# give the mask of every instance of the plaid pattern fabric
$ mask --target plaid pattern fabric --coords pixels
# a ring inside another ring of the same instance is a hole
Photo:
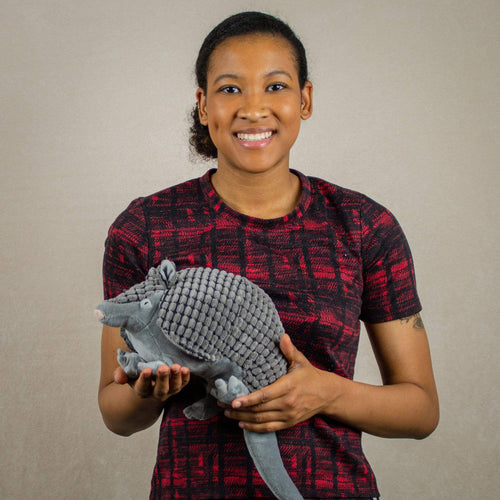
[[[275,303],[286,331],[296,345],[315,366],[352,379],[360,331],[360,319],[371,323],[387,321],[411,315],[420,311],[410,250],[400,226],[390,212],[366,196],[297,172],[302,184],[301,202],[293,213],[280,219],[262,220],[239,214],[223,203],[211,186],[209,171],[202,177],[133,201],[111,226],[107,240],[103,267],[105,299],[112,297],[144,279],[150,267],[157,266],[164,257],[174,261],[178,269],[196,266],[213,267],[244,276],[264,289]],[[221,416],[202,422],[188,421],[181,410],[204,394],[195,381],[169,401],[161,425],[157,460],[152,481],[151,498],[272,498],[246,451],[241,431],[236,423]],[[278,433],[281,455],[291,478],[305,497],[378,497],[374,475],[362,451],[360,433],[318,414],[308,421]]]

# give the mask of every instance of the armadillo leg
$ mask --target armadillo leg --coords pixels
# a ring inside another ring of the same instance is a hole
[[[208,419],[216,415],[223,410],[218,406],[215,398],[211,396],[207,396],[207,397],[200,400],[185,408],[183,412],[187,418],[191,419],[202,420]]]
[[[219,378],[214,381],[214,385],[210,392],[210,394],[220,401],[229,404],[236,398],[245,395],[249,393],[249,391],[243,382],[238,378],[231,374],[227,382],[223,378]]]
[[[128,352],[118,349],[117,356],[117,360],[120,365],[126,373],[128,377],[134,378],[138,377],[141,371],[138,367],[139,363],[144,362],[143,358],[136,353],[132,352]]]
[[[244,430],[245,441],[250,454],[260,475],[274,495],[280,500],[303,500],[302,496],[290,478],[283,464],[278,445],[277,438],[275,433],[257,433]]]

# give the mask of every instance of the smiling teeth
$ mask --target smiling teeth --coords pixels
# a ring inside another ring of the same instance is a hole
[[[246,141],[259,141],[267,139],[271,137],[273,133],[272,131],[256,134],[238,133],[237,135],[238,139]]]

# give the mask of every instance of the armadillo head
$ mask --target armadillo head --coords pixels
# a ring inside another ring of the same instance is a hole
[[[102,302],[95,310],[95,314],[98,320],[105,325],[115,327],[120,327],[127,330],[128,333],[132,335],[141,331],[155,318],[163,292],[157,292],[142,300],[125,303],[114,302],[110,300]]]

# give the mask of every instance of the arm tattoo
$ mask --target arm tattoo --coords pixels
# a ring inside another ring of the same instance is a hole
[[[420,316],[421,315],[417,313],[417,314],[400,319],[401,324],[407,324],[411,321],[413,320],[413,328],[417,330],[421,330],[424,329],[424,325],[422,320]]]

